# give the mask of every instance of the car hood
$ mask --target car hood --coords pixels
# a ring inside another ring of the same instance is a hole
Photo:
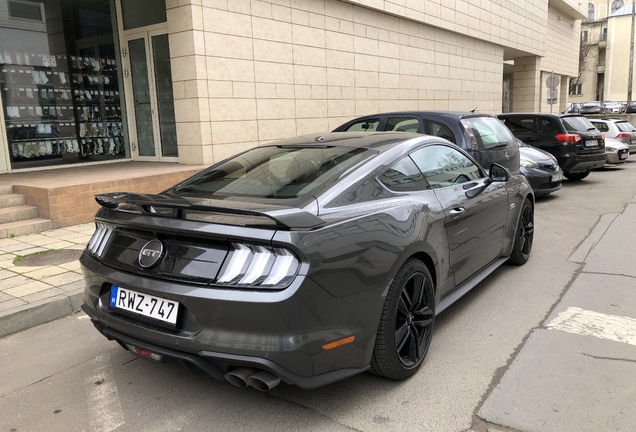
[[[538,162],[553,161],[553,156],[549,153],[534,147],[528,146],[524,146],[519,148],[520,154],[525,157],[534,161]]]

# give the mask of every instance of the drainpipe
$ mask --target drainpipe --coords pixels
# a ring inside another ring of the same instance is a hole
[[[628,82],[627,105],[628,108],[632,100],[632,91],[633,73],[634,51],[634,31],[635,27],[636,7],[636,0],[632,0],[632,14],[631,27],[630,54],[629,65]]]

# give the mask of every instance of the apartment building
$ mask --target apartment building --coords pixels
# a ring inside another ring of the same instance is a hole
[[[211,164],[247,148],[293,135],[328,131],[352,117],[388,110],[473,110],[494,113],[505,111],[563,111],[568,101],[568,82],[577,75],[581,19],[588,18],[588,5],[568,0],[143,0],[0,0],[0,81],[2,97],[0,120],[0,173],[42,168],[127,160]]]
[[[614,0],[601,2],[589,2],[588,7],[588,17],[582,22],[581,31],[581,52],[583,56],[581,63],[580,75],[574,78],[570,90],[570,102],[598,101],[604,100],[626,102],[628,93],[630,46],[631,40],[630,36],[632,17],[632,3],[627,3],[623,0]]]

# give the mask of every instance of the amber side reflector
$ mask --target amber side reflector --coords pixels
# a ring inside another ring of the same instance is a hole
[[[352,335],[345,338],[337,340],[333,342],[328,343],[322,346],[323,350],[330,350],[350,343],[354,341],[355,337],[356,336]]]

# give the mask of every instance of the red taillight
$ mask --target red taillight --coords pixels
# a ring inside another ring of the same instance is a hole
[[[629,138],[631,137],[630,134],[624,133],[620,133],[615,137],[618,139],[625,138]]]
[[[582,140],[579,134],[571,134],[567,133],[565,134],[559,134],[555,137],[558,141],[573,145],[577,144],[578,142]]]

